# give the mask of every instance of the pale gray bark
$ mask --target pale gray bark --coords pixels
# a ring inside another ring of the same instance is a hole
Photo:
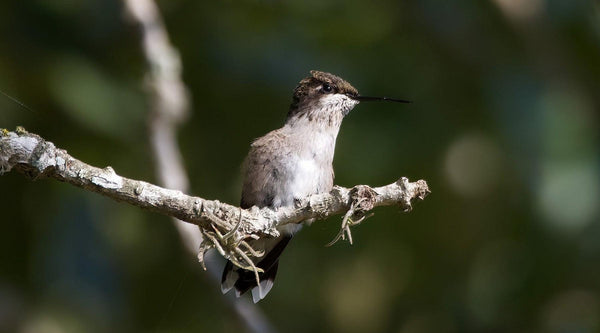
[[[277,210],[252,208],[245,210],[235,206],[220,202],[187,195],[177,190],[166,189],[149,183],[120,176],[110,167],[98,168],[75,159],[64,150],[55,147],[53,143],[45,140],[39,136],[22,130],[16,132],[4,131],[0,140],[0,175],[13,169],[22,173],[33,179],[49,177],[107,196],[115,200],[124,202],[198,225],[204,229],[210,230],[214,226],[228,225],[232,227],[237,225],[241,217],[241,223],[238,232],[259,237],[278,234],[276,226],[312,219],[321,220],[331,216],[347,212],[353,203],[362,200],[361,211],[366,212],[375,207],[395,205],[408,212],[411,208],[412,199],[422,199],[430,192],[424,179],[411,183],[404,177],[389,185],[373,188],[362,184],[350,189],[337,186],[329,193],[313,195],[297,203],[296,207],[283,207]]]
[[[423,179],[412,183],[405,177],[389,185],[374,188],[364,185],[358,185],[352,188],[335,187],[331,192],[310,196],[296,203],[295,207],[283,207],[276,210],[255,207],[244,209],[214,200],[209,200],[184,194],[180,191],[167,189],[142,181],[126,178],[119,175],[110,167],[100,168],[89,165],[70,156],[65,150],[56,147],[52,143],[21,128],[14,132],[3,130],[0,139],[0,175],[13,169],[35,179],[47,177],[56,179],[114,199],[198,225],[205,238],[201,247],[199,258],[202,263],[204,251],[214,247],[228,259],[247,269],[252,269],[249,257],[261,256],[246,245],[245,239],[278,236],[277,226],[292,223],[298,223],[310,219],[321,220],[336,214],[345,214],[341,232],[336,239],[348,237],[351,242],[349,227],[363,220],[367,212],[378,206],[397,206],[406,211],[412,210],[411,202],[415,199],[424,199],[429,192],[427,184]]]

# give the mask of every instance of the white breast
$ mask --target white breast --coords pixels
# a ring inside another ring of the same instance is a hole
[[[289,192],[293,193],[294,198],[302,198],[311,194],[318,192],[320,185],[321,174],[322,172],[315,159],[299,159],[295,167],[295,176],[293,180],[290,184]]]
[[[297,148],[286,157],[286,168],[288,177],[279,185],[278,193],[275,197],[274,203],[277,205],[285,206],[294,204],[294,199],[300,199],[319,192],[328,191],[332,181],[332,164],[336,135],[330,131],[316,131],[312,128],[307,128],[307,133],[303,133],[301,128],[295,128],[296,139],[299,140],[292,145]]]

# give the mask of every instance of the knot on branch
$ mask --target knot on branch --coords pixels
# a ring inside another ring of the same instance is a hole
[[[331,242],[325,246],[331,246],[341,239],[344,240],[348,239],[349,243],[353,245],[352,233],[351,235],[350,227],[359,224],[367,218],[374,214],[368,214],[366,213],[375,207],[377,194],[371,187],[364,185],[357,185],[351,189],[349,197],[350,197],[349,208],[343,217],[340,230]]]
[[[422,201],[427,195],[431,193],[426,182],[423,180],[419,180],[413,183],[409,182],[408,178],[402,176],[396,183],[401,189],[404,194],[402,198],[401,206],[404,207],[404,212],[408,212],[412,210],[412,206],[411,199],[417,198]]]
[[[364,185],[358,185],[353,187],[350,193],[351,202],[355,204],[355,214],[363,213],[371,210],[375,207],[377,193],[370,186]]]
[[[57,168],[64,167],[66,161],[58,155],[59,149],[56,148],[53,143],[47,141],[35,134],[27,132],[23,127],[18,126],[13,133],[5,129],[0,130],[0,163],[0,175],[10,171],[13,167],[30,179],[35,180],[41,177],[48,176],[54,173]]]
[[[415,182],[416,186],[415,185],[416,191],[416,197],[421,200],[424,200],[427,195],[431,193],[426,182],[426,181],[421,179]],[[406,177],[406,179],[408,183],[408,179]]]

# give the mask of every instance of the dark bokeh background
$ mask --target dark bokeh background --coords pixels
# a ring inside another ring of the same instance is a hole
[[[600,75],[600,6],[594,2],[572,0],[408,1],[218,1],[164,0],[159,2],[171,39],[182,55],[185,81],[193,99],[193,114],[180,133],[180,144],[192,182],[192,194],[237,204],[240,190],[239,167],[251,140],[282,124],[295,84],[313,68],[333,72],[348,80],[364,94],[396,96],[416,101],[411,105],[361,103],[347,118],[339,135],[335,163],[337,185],[384,185],[402,176],[427,179],[434,193],[407,215],[392,207],[377,208],[375,216],[354,230],[355,246],[339,243],[330,248],[323,247],[337,232],[339,217],[315,224],[298,235],[283,257],[276,286],[259,306],[276,328],[283,332],[317,331],[328,332],[597,332],[600,328],[600,149],[599,145]],[[228,332],[242,328],[215,284],[184,249],[169,219],[51,180],[32,182],[15,173],[0,176],[0,331],[15,332]],[[146,129],[148,106],[143,80],[147,67],[140,48],[140,35],[117,1],[29,1],[4,1],[0,5],[0,89],[24,102],[31,111],[0,95],[0,128],[22,125],[96,167],[110,165],[121,175],[156,183]]]

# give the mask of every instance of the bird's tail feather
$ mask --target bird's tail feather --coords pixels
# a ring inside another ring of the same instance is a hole
[[[259,274],[259,284],[257,284],[256,278],[254,272],[235,267],[229,260],[227,263],[223,272],[221,284],[221,289],[224,294],[235,287],[237,298],[252,288],[253,301],[256,303],[266,296],[273,286],[278,267],[278,261],[281,254],[291,239],[292,235],[287,235],[281,237],[274,245],[256,265],[264,271]]]

